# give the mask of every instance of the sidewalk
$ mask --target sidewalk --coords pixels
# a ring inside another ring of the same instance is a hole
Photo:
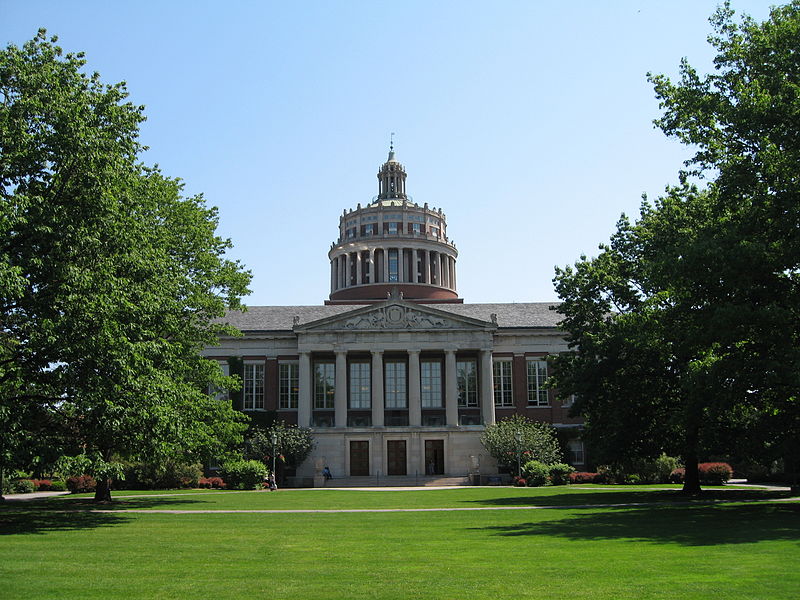
[[[41,492],[36,492],[20,494],[9,494],[3,496],[6,501],[23,501],[54,496],[67,495],[72,492],[66,491],[43,491]]]

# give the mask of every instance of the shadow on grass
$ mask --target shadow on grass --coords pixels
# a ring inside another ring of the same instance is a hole
[[[549,492],[554,488],[532,488],[545,491],[521,495],[516,494],[505,497],[464,501],[469,504],[477,504],[493,506],[572,506],[608,505],[636,503],[665,503],[679,505],[720,501],[750,501],[788,498],[792,496],[789,491],[756,490],[710,489],[696,495],[688,495],[676,490],[608,491],[581,491],[565,488],[563,492],[557,493]]]
[[[173,505],[179,504],[181,508],[187,508],[189,504],[202,503],[202,501],[177,497],[146,497],[115,500],[109,503],[96,503],[90,498],[73,498],[63,496],[16,502],[0,502],[0,535],[45,533],[49,531],[87,529],[119,525],[127,522],[134,517],[121,512],[116,514],[112,512],[128,509],[148,509],[169,508]]]
[[[687,546],[706,546],[783,540],[795,542],[800,538],[800,504],[782,504],[736,505],[689,505],[596,508],[563,518],[538,522],[525,522],[508,526],[493,526],[475,529],[494,532],[503,536],[552,536],[586,541],[619,540],[671,543]]]

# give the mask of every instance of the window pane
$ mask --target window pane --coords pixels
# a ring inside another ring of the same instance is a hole
[[[421,387],[421,404],[423,408],[441,408],[443,404],[442,399],[441,371],[442,366],[440,361],[421,361],[420,365]]]
[[[298,409],[299,385],[299,367],[298,363],[279,363],[279,409]]]
[[[256,364],[244,364],[243,410],[260,410],[264,408],[264,391],[263,387],[264,381],[264,363]]]
[[[546,362],[542,360],[530,360],[527,362],[528,398],[528,406],[549,406],[548,392],[544,385],[547,375],[547,369]]]
[[[351,409],[369,409],[371,406],[371,392],[370,363],[366,362],[355,362],[350,364],[350,374],[349,405]]]
[[[331,362],[314,364],[314,409],[334,409],[335,380],[335,364]]]
[[[493,363],[493,376],[494,396],[495,406],[510,407],[514,405],[513,401],[512,380],[512,364],[511,360],[495,360]]]
[[[456,368],[458,387],[458,407],[478,407],[477,384],[477,366],[475,360],[465,360],[456,362]]]
[[[386,408],[406,408],[407,404],[406,383],[406,362],[401,362],[389,361],[385,363],[384,373],[385,385],[385,404]]]

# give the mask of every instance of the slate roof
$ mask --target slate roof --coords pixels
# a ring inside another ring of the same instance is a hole
[[[367,306],[359,304],[355,305],[277,306],[249,306],[246,312],[229,312],[223,320],[244,332],[269,331],[292,331],[294,316],[299,317],[299,323],[304,324],[321,319],[342,314]],[[421,305],[460,316],[487,321],[491,321],[491,315],[496,314],[499,328],[554,328],[562,316],[550,308],[557,303],[551,302],[533,303],[440,304]]]

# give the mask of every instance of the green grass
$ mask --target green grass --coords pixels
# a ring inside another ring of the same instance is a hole
[[[493,511],[291,514],[262,513],[166,514],[87,511],[94,506],[85,499],[66,497],[0,506],[0,597],[5,598],[388,598],[568,598],[572,599],[717,598],[796,598],[800,589],[800,504],[747,502],[786,494],[748,490],[710,491],[706,497],[735,500],[731,503],[677,504],[683,498],[670,491],[624,487],[609,490],[590,486],[539,489],[479,488],[402,492],[314,490],[239,493],[211,492],[165,496],[136,492],[143,497],[116,500],[112,508],[203,510],[403,508],[553,506],[547,510],[526,509]],[[651,501],[658,505],[577,508],[566,506]]]

